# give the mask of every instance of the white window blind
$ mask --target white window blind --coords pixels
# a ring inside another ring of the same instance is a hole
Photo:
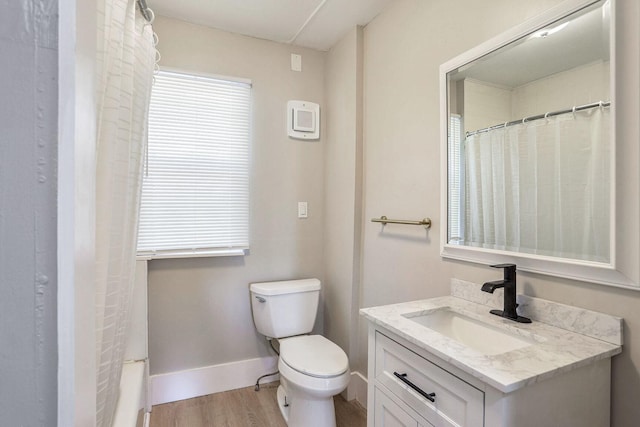
[[[161,71],[156,75],[150,103],[148,149],[142,193],[138,242],[138,256],[159,257],[174,257],[242,254],[249,245],[249,160],[250,138],[250,83]]]
[[[451,114],[449,124],[448,158],[448,243],[454,243],[463,239],[462,219],[462,199],[463,193],[462,182],[462,121],[460,115]]]

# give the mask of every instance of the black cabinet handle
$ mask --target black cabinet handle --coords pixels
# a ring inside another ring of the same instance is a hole
[[[435,398],[436,394],[432,392],[433,393],[427,393],[414,384],[406,378],[407,374],[406,373],[400,374],[398,372],[394,372],[394,375],[418,393],[427,399],[432,402],[435,402]]]

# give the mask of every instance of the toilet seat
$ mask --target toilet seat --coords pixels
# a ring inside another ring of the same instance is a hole
[[[345,373],[349,368],[347,356],[339,346],[320,335],[309,335],[307,336],[299,336],[280,340],[280,356],[281,360],[294,370],[309,376],[319,378],[330,378],[339,376]]]

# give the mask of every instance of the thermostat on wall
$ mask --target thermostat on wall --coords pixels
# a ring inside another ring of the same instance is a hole
[[[312,102],[291,100],[287,104],[287,120],[288,134],[291,138],[314,140],[319,139],[320,108],[318,104]]]

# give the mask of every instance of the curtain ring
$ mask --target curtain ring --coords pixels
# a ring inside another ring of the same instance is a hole
[[[149,18],[148,25],[152,25],[155,19],[155,14],[152,9],[148,8],[147,8],[145,12],[149,15]]]

